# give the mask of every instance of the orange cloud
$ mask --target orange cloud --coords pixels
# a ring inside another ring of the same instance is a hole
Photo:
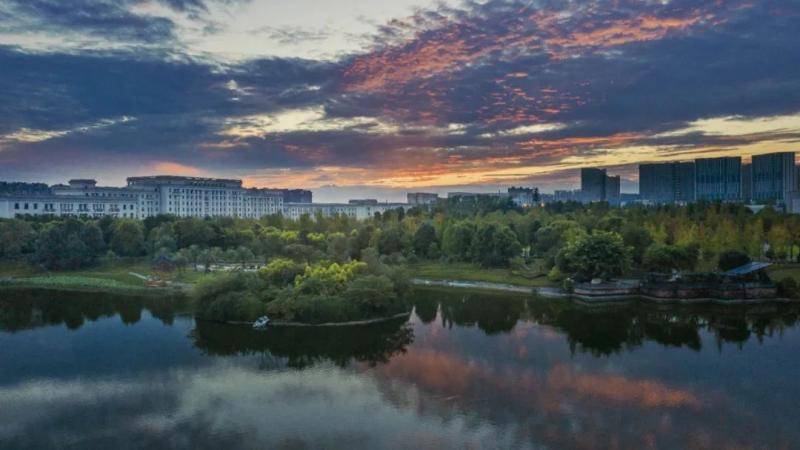
[[[194,176],[207,176],[207,172],[199,168],[170,161],[158,161],[151,164],[149,168],[149,173],[155,173],[167,175]]]

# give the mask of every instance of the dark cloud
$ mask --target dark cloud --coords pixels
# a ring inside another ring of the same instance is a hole
[[[523,167],[563,167],[562,160],[637,146],[662,146],[674,155],[691,157],[697,148],[732,149],[768,140],[798,141],[800,129],[732,136],[716,136],[697,133],[662,135],[699,119],[724,116],[760,117],[800,112],[800,59],[797,54],[800,7],[797,2],[724,0],[714,2],[603,0],[585,2],[494,0],[484,3],[468,2],[460,9],[417,10],[413,16],[381,25],[373,47],[334,62],[293,59],[260,59],[233,64],[218,64],[181,56],[178,48],[121,53],[31,54],[0,47],[0,96],[0,136],[22,129],[68,130],[123,116],[137,119],[64,135],[39,142],[0,142],[0,160],[12,171],[43,154],[68,164],[78,154],[178,161],[214,170],[251,170],[332,166],[423,176]],[[172,39],[172,24],[130,15],[129,3],[80,0],[68,9],[61,1],[12,2],[13,10],[37,19],[43,28],[77,29],[127,40]],[[335,125],[236,135],[230,127],[269,123],[277,114],[319,107]],[[281,43],[325,39],[327,32],[293,27],[260,30]],[[209,9],[201,0],[163,1],[174,10],[202,14]],[[537,131],[512,130],[536,124],[560,124]]]
[[[14,21],[6,21],[0,26],[9,31],[25,32],[34,29],[41,31],[60,32],[81,32],[117,41],[155,43],[163,42],[174,38],[174,25],[171,20],[159,17],[146,17],[132,13],[129,8],[134,2],[130,0],[72,0],[68,1],[56,0],[8,0],[7,6],[14,17]],[[191,2],[177,1],[173,3],[187,4]]]

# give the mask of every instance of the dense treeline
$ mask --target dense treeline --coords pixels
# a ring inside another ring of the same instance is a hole
[[[685,270],[714,270],[723,259],[729,264],[757,258],[781,261],[796,260],[800,234],[800,216],[779,213],[768,207],[756,214],[737,204],[700,203],[682,207],[677,206],[612,208],[604,204],[557,203],[527,210],[517,209],[509,200],[483,199],[475,202],[443,202],[430,209],[395,210],[360,223],[347,217],[303,217],[295,222],[276,215],[257,220],[228,218],[204,219],[159,216],[140,221],[128,219],[67,219],[41,218],[0,220],[0,258],[7,260],[26,260],[49,269],[73,269],[93,264],[100,257],[166,256],[181,267],[192,263],[207,267],[217,262],[244,263],[254,261],[267,262],[278,257],[307,264],[358,261],[368,248],[385,264],[432,260],[473,262],[489,268],[525,265],[535,258],[551,271],[554,278],[565,275],[614,277],[637,267],[655,271]]]

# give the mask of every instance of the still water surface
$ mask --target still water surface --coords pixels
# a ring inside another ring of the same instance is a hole
[[[406,320],[354,328],[277,328],[258,333],[246,328],[199,322],[162,301],[86,294],[18,291],[0,293],[0,448],[146,449],[381,448],[675,448],[800,448],[800,333],[797,308],[784,305],[724,308],[619,306],[600,309],[583,307],[564,301],[442,290],[421,290],[415,297],[415,312]]]

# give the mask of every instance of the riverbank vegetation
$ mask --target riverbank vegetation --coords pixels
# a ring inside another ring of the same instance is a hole
[[[557,203],[522,209],[507,199],[485,197],[474,200],[446,200],[425,208],[397,209],[360,222],[346,216],[286,218],[277,215],[254,219],[224,218],[205,219],[158,216],[143,220],[39,217],[0,220],[0,276],[29,276],[72,274],[142,285],[142,280],[131,278],[129,272],[156,273],[161,277],[194,285],[214,276],[219,270],[253,272],[276,261],[299,270],[289,270],[281,283],[271,282],[261,286],[273,293],[291,286],[292,296],[259,297],[260,305],[272,304],[276,314],[293,315],[290,306],[332,294],[296,284],[308,267],[317,270],[364,261],[369,257],[390,270],[408,269],[407,274],[414,277],[495,282],[533,286],[560,285],[565,278],[577,279],[638,277],[647,272],[683,272],[723,270],[750,259],[789,264],[796,262],[800,243],[800,216],[780,213],[768,206],[756,214],[738,204],[702,203],[680,206],[614,208],[606,204]],[[388,277],[387,273],[361,273],[337,287],[336,297],[367,275]],[[794,277],[794,272],[772,270],[779,278]],[[107,269],[126,265],[137,265],[137,270]],[[373,286],[383,282],[369,278]],[[263,284],[265,279],[250,277]]]
[[[198,318],[217,321],[252,321],[263,315],[267,315],[273,320],[288,322],[319,323],[356,321],[375,318],[384,318],[408,311],[405,295],[408,289],[408,279],[403,268],[393,268],[381,263],[373,250],[366,250],[363,256],[364,261],[352,261],[340,264],[335,262],[301,263],[288,259],[276,258],[256,273],[236,272],[215,278],[201,281],[195,288],[193,294]]]

